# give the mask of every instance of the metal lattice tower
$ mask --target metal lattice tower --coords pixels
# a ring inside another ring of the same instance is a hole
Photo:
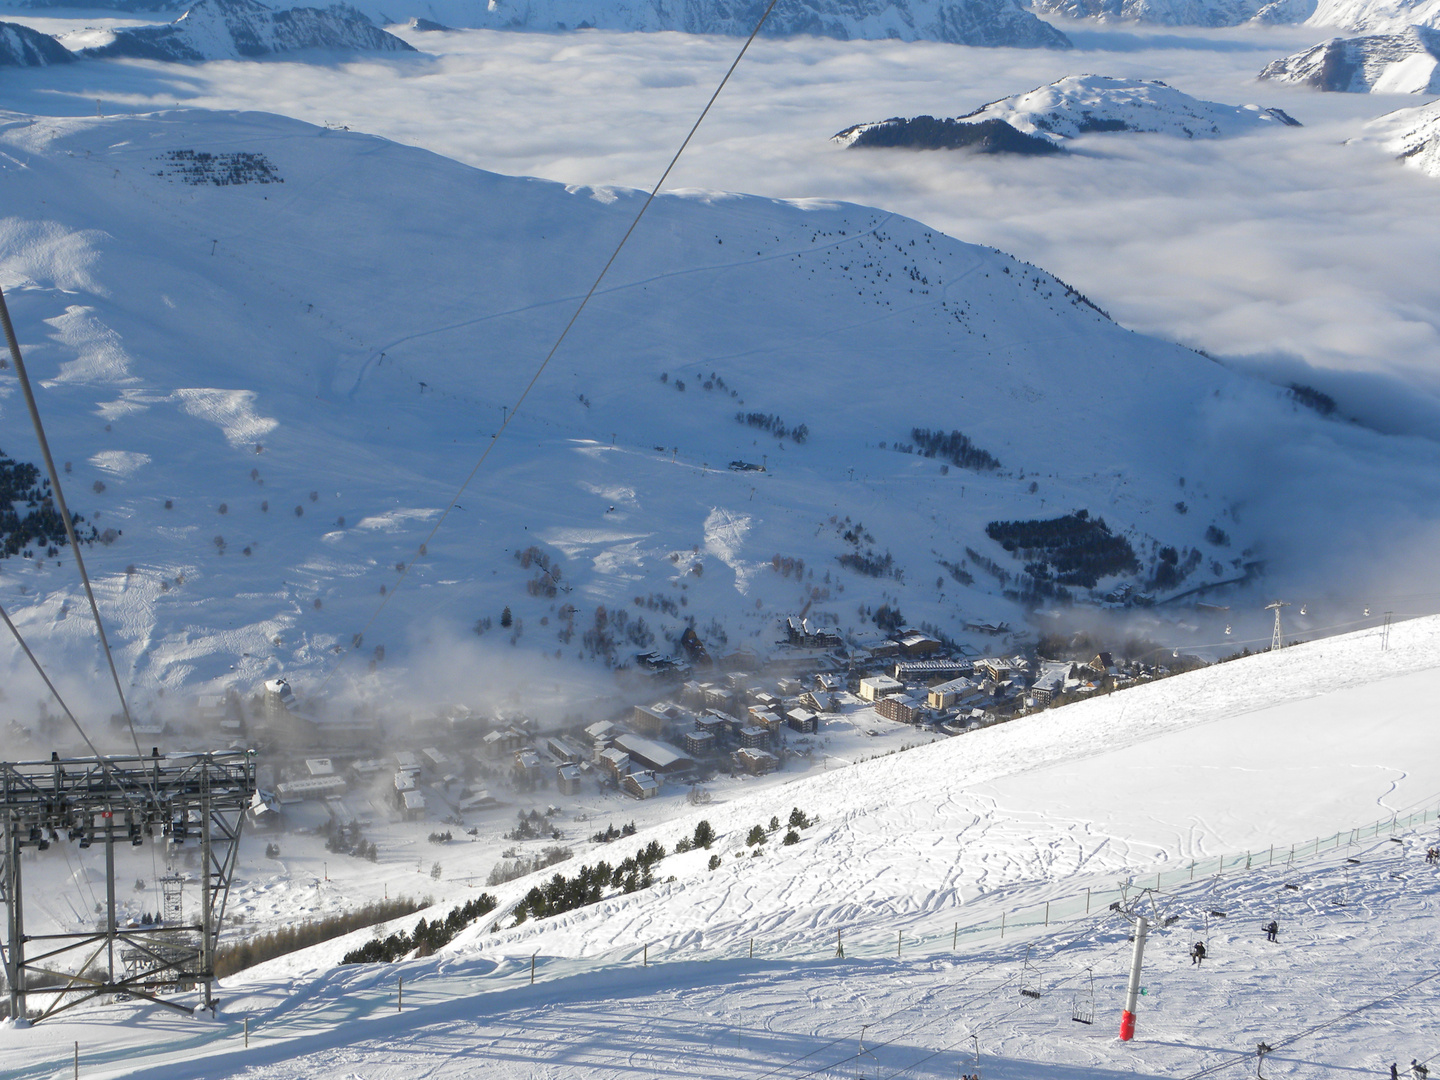
[[[183,887],[184,879],[178,874],[171,872],[161,879],[162,895],[162,908],[161,917],[165,925],[180,925],[183,921]]]
[[[1288,602],[1278,600],[1266,606],[1266,610],[1275,610],[1275,619],[1272,640],[1270,648],[1276,650],[1283,648],[1283,637],[1281,615],[1281,609],[1286,606],[1290,606]]]
[[[161,756],[154,750],[152,755],[62,759],[56,754],[47,762],[0,763],[0,896],[6,915],[5,942],[0,948],[12,1017],[25,1017],[30,995],[51,995],[39,1020],[101,995],[126,992],[187,1013],[192,1010],[156,995],[201,984],[206,1008],[212,1007],[215,953],[246,814],[256,799],[254,751]],[[27,846],[43,851],[53,842],[77,842],[84,846],[103,843],[107,878],[103,925],[70,933],[27,934],[21,857]],[[172,921],[171,894],[167,883],[161,924],[121,927],[117,922],[115,848],[118,843],[139,847],[158,836],[175,845],[198,840],[201,856],[199,922],[185,924],[177,887]],[[42,976],[43,984],[29,987],[30,975]]]

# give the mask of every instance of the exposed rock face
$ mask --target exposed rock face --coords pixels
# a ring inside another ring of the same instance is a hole
[[[17,66],[28,67],[70,62],[75,57],[54,38],[22,25],[0,21],[0,66]]]
[[[82,45],[81,54],[93,57],[129,57],[173,61],[251,58],[304,49],[363,51],[414,52],[408,43],[382,30],[356,9],[338,4],[322,9],[301,7],[276,11],[253,0],[200,0],[173,23],[160,25],[117,29],[104,32],[105,40]]]
[[[1272,62],[1259,74],[1262,79],[1306,85],[1326,92],[1440,93],[1440,32],[1422,27],[1409,27],[1400,33],[1372,35],[1354,38],[1335,38],[1304,51]]]

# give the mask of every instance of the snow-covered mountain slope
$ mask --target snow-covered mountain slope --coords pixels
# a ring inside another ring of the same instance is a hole
[[[1338,28],[1355,31],[1397,33],[1414,24],[1440,30],[1440,0],[1319,0],[1314,13],[1307,22],[1312,25]]]
[[[1198,100],[1161,82],[1088,75],[1066,77],[1026,93],[995,101],[940,127],[930,116],[907,121],[897,119],[853,126],[835,135],[833,140],[847,146],[917,146],[926,149],[944,145],[956,126],[1004,123],[1020,132],[1055,145],[1087,133],[1123,131],[1161,133],[1194,138],[1226,137],[1268,126],[1300,126],[1282,110],[1251,105],[1236,107]],[[1013,153],[1037,152],[1026,144],[1000,147]]]
[[[250,58],[309,49],[392,52],[414,52],[413,46],[375,26],[367,17],[354,8],[338,3],[325,8],[303,7],[275,10],[254,0],[198,0],[177,21],[163,25],[79,31],[65,36],[65,44],[83,55],[100,58],[130,57],[171,61],[191,61]]]
[[[1379,140],[1384,148],[1406,164],[1434,177],[1440,178],[1440,102],[1433,102],[1417,108],[1401,110],[1373,121],[1370,125],[1366,141]]]
[[[1031,9],[1041,14],[1094,19],[1098,21],[1136,21],[1169,26],[1202,26],[1211,27],[1234,26],[1253,20],[1268,22],[1303,21],[1313,10],[1316,0],[1179,0],[1032,0]]]
[[[1424,979],[1440,964],[1440,878],[1426,860],[1440,778],[1429,705],[1440,688],[1440,624],[1433,619],[1398,623],[1384,645],[1379,629],[1265,654],[706,806],[688,807],[678,793],[615,811],[644,821],[634,838],[602,846],[579,841],[572,861],[497,888],[503,906],[433,955],[391,964],[336,966],[343,953],[374,936],[366,930],[227,978],[216,1019],[170,1018],[140,1001],[85,1008],[30,1029],[0,1028],[0,1067],[17,1080],[56,1076],[80,1042],[83,1068],[114,1077],[398,1080],[423,1062],[427,1075],[582,1078],[846,1074],[862,1024],[870,1028],[868,1074],[950,1079],[971,1063],[973,1033],[991,1080],[1108,1080],[1120,1076],[1189,1076],[1204,1067],[1246,1064],[1256,1042],[1306,1041],[1266,1060],[1266,1075],[1299,1078],[1332,1061],[1374,1076],[1432,1046],[1433,992]],[[544,877],[603,859],[613,863],[653,839],[670,850],[652,887],[522,925],[502,913]],[[416,887],[409,855],[357,870],[331,857],[332,882],[263,882],[265,861],[252,852],[239,869],[241,906],[265,889],[300,921],[324,892],[356,889],[355,900]],[[1165,871],[1158,896],[1129,895],[1152,920],[1137,1040],[1127,1046],[1114,1040],[1129,955],[1129,924],[1106,909],[1120,883],[1152,886]],[[746,832],[793,807],[818,820],[794,846],[772,839],[753,857]],[[713,849],[672,853],[702,818],[717,832]],[[477,874],[460,843],[443,850],[448,873]],[[1378,825],[1424,807],[1426,824],[1394,834]],[[1333,842],[1291,861],[1289,848],[1323,836]],[[1202,938],[1211,956],[1197,971],[1186,954]],[[1218,855],[1258,852],[1214,873]],[[1280,940],[1266,943],[1261,925],[1276,918]],[[380,931],[414,927],[414,915]]]
[[[1070,41],[1060,32],[1012,0],[801,0],[779,5],[771,12],[763,32],[772,36],[814,35],[847,39],[931,40],[977,46],[1068,48]],[[544,31],[590,28],[649,32],[671,30],[697,34],[749,35],[765,6],[761,0],[707,0],[678,4],[657,0],[492,0],[484,4],[466,0],[416,0],[412,7],[396,8],[385,0],[361,0],[360,7],[373,17],[422,15],[447,26]]]
[[[526,404],[398,592],[388,593],[501,423],[637,208],[637,195],[497,176],[387,141],[257,114],[179,114],[59,120],[10,115],[0,133],[7,216],[0,237],[0,271],[78,513],[119,535],[87,556],[121,661],[141,696],[298,669],[316,674],[358,646],[351,670],[410,661],[435,667],[419,684],[438,696],[474,691],[447,634],[562,675],[563,663],[669,648],[692,615],[710,648],[771,647],[778,618],[807,608],[812,619],[862,629],[881,606],[965,639],[967,621],[1022,623],[1025,608],[1026,560],[989,537],[986,523],[1089,511],[1132,548],[1138,571],[1098,573],[1099,594],[1122,579],[1169,594],[1242,576],[1248,563],[1315,590],[1375,587],[1363,566],[1395,567],[1440,511],[1440,449],[1420,440],[1393,440],[1299,406],[1292,391],[1239,375],[1201,355],[1119,328],[1051,275],[879,209],[696,193],[659,198]],[[27,634],[81,682],[98,662],[71,566],[42,552],[4,564],[0,592]],[[925,456],[915,429],[960,433],[1001,465]],[[8,380],[5,454],[34,459]],[[384,597],[389,606],[362,643],[354,639]],[[493,625],[507,605],[518,618],[508,633]]]
[[[0,22],[0,66],[40,66],[73,61],[73,55],[54,38],[22,25],[8,22]]]
[[[1363,93],[1440,93],[1440,31],[1412,25],[1397,33],[1372,35],[1354,38],[1334,38],[1304,51],[1272,62],[1258,75],[1261,79],[1305,85],[1324,91]]]

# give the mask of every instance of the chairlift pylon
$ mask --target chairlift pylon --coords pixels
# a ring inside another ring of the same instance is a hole
[[[1095,1018],[1095,1005],[1093,968],[1087,968],[1088,980],[1087,997],[1082,1000],[1079,991],[1072,999],[1072,1021],[1087,1025],[1093,1025]]]
[[[1025,957],[1022,968],[1020,992],[1022,996],[1037,1000],[1041,998],[1042,992],[1039,970],[1030,961],[1030,954],[1033,946],[1027,946]]]

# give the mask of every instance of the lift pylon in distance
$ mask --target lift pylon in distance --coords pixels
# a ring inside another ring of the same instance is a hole
[[[46,998],[39,1020],[101,995],[127,993],[187,1012],[192,1010],[157,995],[200,985],[206,1008],[213,1006],[214,958],[245,817],[257,795],[254,751],[160,755],[156,749],[150,756],[115,756],[0,763],[0,893],[6,916],[3,962],[11,1016],[26,1018],[30,996]],[[105,846],[106,896],[98,926],[69,933],[26,934],[23,871],[25,849],[46,850],[52,842]],[[149,926],[121,926],[117,923],[115,845],[137,846],[158,839],[177,845],[193,842],[200,848],[200,919],[187,923],[164,918]]]

